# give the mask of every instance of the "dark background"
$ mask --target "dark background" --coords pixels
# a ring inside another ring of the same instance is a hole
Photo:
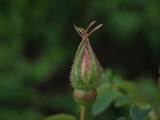
[[[0,0],[0,120],[39,120],[52,114],[65,112],[66,113],[76,114],[77,107],[72,98],[72,89],[69,80],[69,75],[72,63],[77,47],[80,42],[80,38],[75,31],[73,25],[75,24],[84,27],[88,26],[91,21],[96,20],[98,24],[103,24],[102,28],[94,33],[91,37],[91,43],[96,54],[104,69],[112,69],[125,77],[133,80],[140,76],[147,76],[155,78],[157,77],[157,71],[160,59],[160,0]],[[111,109],[111,114],[114,110],[117,114],[120,111]]]

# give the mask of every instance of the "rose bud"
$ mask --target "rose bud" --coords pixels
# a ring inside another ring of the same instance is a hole
[[[82,38],[82,40],[80,44],[76,53],[74,61],[72,66],[70,78],[71,79],[71,83],[74,88],[81,89],[94,89],[99,85],[102,73],[103,73],[103,70],[101,66],[94,53],[90,44],[89,37],[95,30],[99,29],[102,25],[102,24],[96,27],[88,33],[89,28],[96,22],[92,22],[88,27],[86,30],[82,28],[80,28],[75,26],[75,28],[79,34]]]

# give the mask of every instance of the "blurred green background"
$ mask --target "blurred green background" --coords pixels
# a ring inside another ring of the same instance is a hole
[[[69,74],[72,63],[80,38],[75,31],[73,25],[75,24],[84,27],[86,27],[91,21],[96,20],[98,24],[104,24],[102,28],[91,36],[93,48],[104,69],[111,69],[127,79],[133,80],[141,76],[157,79],[157,71],[160,59],[160,0],[0,0],[0,120],[39,120],[52,114],[63,113],[77,114],[78,109],[72,97],[72,89],[69,80]],[[105,120],[105,116],[109,115],[111,120],[117,115],[114,114],[120,115],[120,110],[112,107],[105,111],[101,119]]]

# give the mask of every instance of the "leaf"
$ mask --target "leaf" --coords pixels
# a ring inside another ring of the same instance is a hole
[[[54,115],[44,119],[45,120],[76,120],[76,118],[74,116],[66,114],[58,114]]]
[[[141,92],[142,86],[140,89],[139,84],[137,84],[134,82],[132,82],[128,80],[123,80],[117,79],[114,81],[115,87],[116,85],[120,93],[120,95],[121,96],[117,97],[115,104],[116,107],[124,106],[126,105],[130,105],[138,102],[139,103],[144,103],[142,104],[146,103],[146,99],[144,99],[144,95],[141,94]]]
[[[137,106],[138,105],[133,105],[130,110],[130,116],[132,120],[145,120],[147,117],[151,109],[150,107],[144,108],[143,109]]]
[[[116,120],[128,120],[124,117],[121,117]]]
[[[130,101],[130,98],[126,95],[121,95],[118,97],[117,98],[114,104],[117,108],[118,107],[124,106],[130,103],[129,99]]]
[[[97,98],[93,106],[92,111],[93,115],[97,115],[101,113],[106,109],[108,108],[110,104],[114,101],[119,94],[114,88],[114,87],[108,84],[104,84],[100,86],[97,90],[98,93]]]

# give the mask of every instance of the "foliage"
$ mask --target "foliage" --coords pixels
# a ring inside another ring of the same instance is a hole
[[[149,80],[145,79],[140,81],[140,78],[139,81],[133,82],[128,80],[124,80],[123,78],[118,75],[114,74],[115,73],[110,70],[107,70],[106,73],[108,73],[104,75],[105,82],[99,87],[98,92],[98,97],[93,107],[93,114],[96,115],[100,114],[100,113],[104,112],[105,109],[109,108],[109,106],[113,103],[116,107],[120,107],[129,106],[135,104],[145,107],[149,106],[153,108],[152,109],[157,109],[158,106],[159,108],[160,95],[158,86],[152,81],[154,80]],[[133,120],[134,120],[138,119],[133,117],[136,116],[134,117],[138,116],[139,118],[139,120],[141,120],[143,119],[139,117],[141,117],[145,116],[151,110],[149,109],[147,109],[142,112],[142,114],[138,111],[141,111],[142,110],[137,107],[132,107],[130,111],[130,114]]]
[[[131,110],[130,111],[130,115],[132,119],[133,120],[145,120],[147,118],[149,111],[150,113],[150,108],[141,109],[136,106],[132,106]]]
[[[131,120],[146,120],[150,111],[150,108],[143,108],[143,109],[135,105],[133,105],[130,109],[130,116]],[[122,117],[117,120],[129,120],[127,118],[123,117]]]

